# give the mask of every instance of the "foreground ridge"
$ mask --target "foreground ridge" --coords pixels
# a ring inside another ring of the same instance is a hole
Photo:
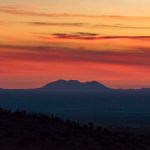
[[[145,134],[131,133],[127,130],[115,130],[108,128],[99,127],[95,127],[91,121],[89,124],[83,125],[77,122],[73,122],[69,120],[64,121],[64,120],[54,116],[54,115],[49,116],[45,114],[30,114],[25,111],[20,111],[18,110],[14,112],[8,111],[1,108],[0,109],[0,145],[1,149],[5,150],[9,149],[20,150],[46,150],[50,149],[57,150],[85,150],[83,149],[89,150],[93,149],[94,150],[117,150],[115,149],[124,150],[141,150],[145,149],[146,150],[150,149],[150,133]]]

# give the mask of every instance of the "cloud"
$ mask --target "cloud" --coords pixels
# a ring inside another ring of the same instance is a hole
[[[94,33],[82,32],[77,32],[75,33],[68,34],[64,33],[56,33],[52,34],[52,37],[56,38],[65,39],[70,39],[85,40],[95,40],[100,38],[98,34]]]
[[[93,24],[81,22],[67,23],[66,22],[64,23],[60,22],[62,23],[56,22],[28,22],[27,24],[35,26],[65,26],[69,27],[67,26],[81,27],[96,28],[111,28],[126,29],[134,29],[145,30],[149,30],[150,28],[150,27],[144,26],[131,26],[120,24]]]
[[[29,22],[28,24],[36,26],[71,26],[80,27],[84,27],[88,24],[82,23],[60,23],[46,22]]]
[[[7,7],[3,6],[3,8],[1,5],[0,9],[0,13],[6,13],[16,15],[24,15],[28,16],[49,17],[75,17],[90,18],[102,18],[117,19],[150,19],[149,15],[148,17],[140,16],[127,16],[111,15],[95,15],[81,14],[77,14],[61,13],[47,13],[37,12],[30,10],[26,10],[20,9],[16,7],[9,7],[5,6]]]
[[[5,62],[9,62],[17,60],[21,61],[44,62],[81,62],[94,63],[103,64],[128,65],[138,67],[143,67],[148,69],[150,66],[150,49],[143,48],[139,48],[134,52],[130,52],[122,51],[124,52],[105,51],[107,50],[99,51],[89,50],[77,49],[62,47],[37,47],[31,46],[33,47],[27,46],[28,47],[24,46],[1,45],[0,48],[0,56],[1,54],[0,61],[2,62],[7,61]],[[6,48],[10,50],[8,51],[3,50]]]
[[[76,32],[72,33],[54,33],[49,35],[45,34],[41,34],[40,38],[47,39],[55,38],[60,39],[73,40],[71,39],[76,40],[105,40],[120,39],[141,39],[145,40],[143,39],[149,39],[150,41],[150,36],[103,36],[99,34],[95,33],[87,32]]]
[[[92,26],[96,28],[100,27],[113,28],[127,29],[140,29],[145,30],[150,29],[150,27],[142,26],[129,26],[121,24],[99,24]]]

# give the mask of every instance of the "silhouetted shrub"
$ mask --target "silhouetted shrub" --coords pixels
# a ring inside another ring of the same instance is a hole
[[[93,123],[89,122],[88,124],[82,125],[78,122],[73,122],[69,120],[64,121],[64,120],[53,115],[49,116],[46,114],[42,114],[34,113],[30,114],[25,111],[22,111],[18,109],[14,112],[8,111],[0,107],[0,150],[10,150],[8,149],[16,150],[50,150],[48,149],[57,150],[150,150],[150,133],[143,134],[136,132],[129,132],[128,133],[129,129],[124,129],[114,130],[110,128],[98,127],[94,127]],[[132,129],[129,130],[132,131]]]

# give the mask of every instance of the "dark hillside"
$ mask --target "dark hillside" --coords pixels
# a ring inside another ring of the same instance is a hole
[[[147,134],[140,135],[135,133],[131,133],[124,130],[113,131],[115,130],[99,127],[94,127],[92,123],[85,125],[81,125],[78,123],[69,121],[65,121],[52,115],[49,117],[43,114],[28,114],[24,111],[18,111],[14,112],[3,110],[5,109],[0,109],[0,149],[3,150],[62,150],[150,150],[150,134],[146,133]]]

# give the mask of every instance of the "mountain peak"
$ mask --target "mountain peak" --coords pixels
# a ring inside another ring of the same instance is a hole
[[[109,88],[102,84],[96,81],[82,82],[81,82],[77,80],[65,80],[59,79],[61,80],[54,81],[45,85],[45,86],[40,89],[42,89],[46,90],[61,91],[94,91],[109,90]]]

